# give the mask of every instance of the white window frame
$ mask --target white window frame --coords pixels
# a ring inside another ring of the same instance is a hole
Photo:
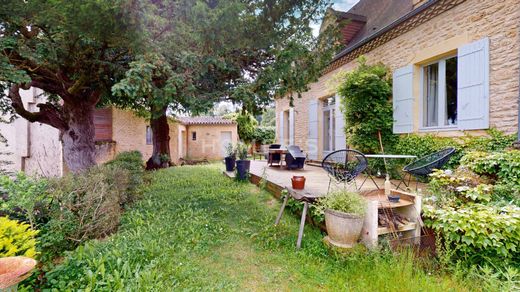
[[[336,125],[335,123],[336,107],[336,103],[337,99],[335,96],[331,96],[321,101],[321,107],[322,125],[323,138],[322,143],[323,152],[324,156],[328,155],[336,150],[335,135],[335,129]],[[329,111],[329,132],[325,128],[325,111]],[[325,138],[327,134],[326,132],[328,132],[328,139],[329,149],[325,149]],[[329,102],[330,99],[332,99],[332,103]]]
[[[419,131],[423,132],[434,131],[442,131],[457,130],[459,125],[441,125],[430,127],[425,126],[425,120],[424,122],[425,114],[426,99],[425,92],[425,76],[424,72],[426,67],[430,65],[438,63],[439,65],[439,79],[438,83],[439,88],[446,88],[446,60],[451,58],[458,57],[457,53],[444,57],[428,63],[424,64],[420,67],[420,79],[419,118]],[[446,114],[445,110],[446,106],[446,89],[442,90],[438,90],[438,124],[444,123]]]

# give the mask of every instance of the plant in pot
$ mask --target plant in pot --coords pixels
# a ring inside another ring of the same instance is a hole
[[[236,149],[234,148],[232,143],[228,143],[225,147],[225,151],[226,155],[225,160],[226,171],[230,172],[234,170],[235,166],[236,158]]]
[[[346,191],[336,191],[319,200],[318,206],[325,215],[325,222],[328,236],[324,239],[334,246],[342,248],[351,248],[356,244],[360,237],[365,215],[367,203],[363,197],[357,193]]]
[[[250,167],[250,160],[247,159],[248,152],[249,146],[243,143],[238,143],[236,147],[236,155],[238,156],[238,160],[236,161],[236,165],[237,175],[238,179],[243,180],[247,179]]]

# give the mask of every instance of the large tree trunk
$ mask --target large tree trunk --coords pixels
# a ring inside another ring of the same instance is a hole
[[[168,121],[166,112],[168,107],[163,107],[157,110],[152,109],[152,117],[150,121],[150,125],[152,130],[153,150],[152,156],[150,158],[147,162],[146,167],[149,170],[169,167],[170,157],[170,150],[169,141],[170,143],[169,128]]]
[[[88,169],[96,164],[95,157],[95,143],[94,139],[95,135],[95,131],[93,118],[94,114],[95,106],[90,104],[86,104],[82,106],[73,105],[69,107],[66,103],[63,107],[65,116],[67,117],[67,129],[63,130],[62,133],[63,153],[65,161],[70,171],[76,173]]]
[[[26,110],[19,92],[21,88],[29,89],[31,85],[27,85],[23,86],[14,84],[9,90],[9,97],[15,112],[30,122],[40,122],[51,126],[59,130],[61,134],[63,147],[63,156],[68,168],[72,172],[77,173],[87,169],[95,165],[95,157],[94,126],[93,116],[96,104],[99,99],[99,93],[95,92],[81,96],[68,96],[62,105],[58,105],[50,103],[44,103],[38,104],[39,111],[33,112]]]

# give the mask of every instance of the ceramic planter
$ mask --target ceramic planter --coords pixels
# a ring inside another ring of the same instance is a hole
[[[243,180],[247,179],[248,174],[250,169],[250,160],[237,160],[236,162],[237,174],[239,179]]]
[[[229,157],[225,157],[225,162],[226,170],[227,172],[231,172],[233,171],[235,167],[235,163],[236,161],[235,157],[233,157],[227,156]]]
[[[33,259],[21,256],[17,256],[15,257],[6,257],[0,259],[0,291],[17,291],[17,287],[18,283],[30,276],[31,272],[35,266],[37,262]]]
[[[297,190],[301,190],[304,189],[305,185],[306,178],[303,176],[293,176],[291,180],[292,184],[292,188]]]
[[[332,245],[343,248],[350,248],[354,246],[360,238],[362,227],[363,227],[364,217],[359,215],[349,214],[329,209],[325,209],[325,222],[328,235],[328,240]]]

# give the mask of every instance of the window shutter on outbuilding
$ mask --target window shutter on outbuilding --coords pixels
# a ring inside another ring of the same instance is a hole
[[[411,133],[413,130],[413,105],[414,101],[413,94],[413,65],[409,65],[395,70],[393,74],[393,117],[394,121],[393,128],[393,132],[397,134],[404,133]]]
[[[335,106],[335,148],[333,149],[337,150],[346,149],[346,139],[344,125],[344,115],[341,109],[342,109],[341,104],[341,97],[338,95],[336,95]]]
[[[457,96],[458,100],[457,105],[457,121],[459,129],[464,130],[486,129],[489,128],[489,39],[485,38],[458,48],[457,89],[458,87]]]
[[[313,100],[309,102],[309,108],[308,106],[309,113],[308,128],[307,151],[309,159],[314,160],[318,159],[318,100]]]
[[[294,140],[295,131],[294,130],[294,108],[291,107],[289,110],[289,145],[293,145],[295,143]]]
[[[278,127],[279,131],[279,144],[284,145],[284,111],[281,111],[279,114],[279,123]]]

